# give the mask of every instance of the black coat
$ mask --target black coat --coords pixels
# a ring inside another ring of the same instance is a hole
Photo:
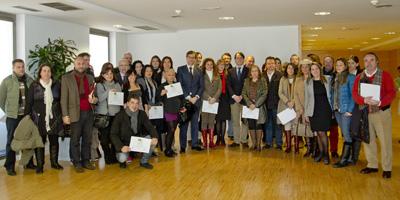
[[[26,96],[26,104],[27,106],[25,110],[25,114],[30,114],[32,119],[37,125],[40,133],[42,137],[46,136],[48,134],[55,134],[62,135],[63,125],[62,120],[60,100],[61,94],[61,86],[58,81],[54,81],[51,87],[52,91],[53,99],[52,111],[53,117],[50,121],[51,131],[47,132],[45,123],[46,107],[44,101],[44,94],[45,88],[38,82],[32,83],[30,87]]]
[[[236,102],[230,97],[234,96],[232,95],[241,96],[243,87],[244,85],[244,79],[248,77],[248,67],[247,69],[244,65],[241,73],[241,77],[238,77],[237,74],[237,70],[235,67],[228,70],[227,83],[226,82],[227,86],[228,94],[230,98],[230,104],[232,104]],[[240,103],[244,105],[244,101],[243,99]]]
[[[121,152],[122,146],[129,146],[130,142],[131,136],[144,137],[149,135],[153,138],[157,138],[157,133],[147,116],[147,114],[143,111],[139,110],[138,117],[138,123],[137,121],[138,129],[137,127],[138,133],[134,133],[131,127],[131,121],[128,115],[125,110],[121,110],[115,117],[112,124],[110,132],[110,137],[113,145],[114,145],[117,152]]]
[[[161,92],[168,83],[166,82],[162,84],[158,88],[156,94],[156,101],[158,102],[162,102],[164,110],[164,113],[178,113],[181,108],[183,107],[184,101],[185,100],[183,96],[183,95],[178,96],[169,98],[167,98],[167,95],[161,96]]]
[[[264,76],[267,81],[267,86],[268,90],[266,102],[265,103],[267,107],[267,109],[277,109],[278,107],[279,100],[280,100],[278,92],[279,92],[279,88],[280,80],[282,76],[282,73],[278,71],[275,71],[270,81],[268,77],[267,72],[265,72]]]

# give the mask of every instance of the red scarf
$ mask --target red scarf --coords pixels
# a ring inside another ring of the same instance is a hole
[[[226,92],[226,79],[225,72],[224,70],[221,74],[220,72],[222,87],[222,94],[224,94],[225,96]]]

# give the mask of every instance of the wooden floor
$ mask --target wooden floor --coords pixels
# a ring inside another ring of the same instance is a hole
[[[343,169],[334,169],[331,165],[326,166],[321,163],[315,163],[310,159],[303,159],[302,155],[286,154],[277,150],[265,150],[260,153],[238,148],[238,149],[219,148],[211,151],[197,152],[188,152],[175,158],[167,158],[163,156],[151,160],[155,167],[152,171],[139,168],[137,158],[125,170],[121,170],[118,165],[105,166],[101,159],[98,164],[99,170],[87,171],[82,174],[76,174],[67,162],[61,163],[67,168],[60,172],[50,169],[47,162],[44,175],[36,175],[33,171],[29,171],[18,168],[16,177],[10,177],[6,175],[5,170],[0,170],[0,200],[13,199],[97,199],[205,199],[209,200],[220,199],[320,199],[377,199],[381,200],[400,199],[400,145],[398,141],[400,137],[400,119],[397,115],[393,115],[394,120],[393,127],[393,153],[394,162],[392,179],[386,180],[381,178],[381,168],[379,173],[371,175],[363,175],[358,172],[366,165],[363,151],[361,159],[357,166],[348,167]],[[394,107],[393,113],[397,113],[397,107]]]

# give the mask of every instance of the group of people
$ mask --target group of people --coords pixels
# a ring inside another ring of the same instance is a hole
[[[150,151],[142,154],[139,166],[149,169],[154,168],[149,162],[157,147],[168,157],[177,156],[177,151],[174,147],[174,134],[179,125],[179,153],[186,153],[188,142],[192,150],[200,151],[226,145],[230,148],[249,148],[255,151],[272,148],[283,149],[287,153],[291,153],[293,147],[295,153],[299,153],[301,142],[307,149],[303,157],[313,157],[315,162],[330,163],[330,157],[339,158],[333,166],[337,168],[355,164],[358,160],[361,144],[363,143],[368,165],[360,173],[367,174],[378,171],[376,137],[380,140],[383,177],[390,178],[392,169],[392,130],[390,106],[395,97],[396,91],[393,80],[388,72],[379,67],[379,58],[373,53],[368,53],[363,57],[365,69],[361,71],[359,57],[340,58],[335,60],[330,56],[323,58],[322,63],[317,55],[311,54],[302,60],[298,55],[292,55],[289,62],[281,63],[281,59],[274,57],[267,57],[262,67],[256,66],[254,56],[246,56],[241,52],[234,53],[234,64],[230,53],[224,53],[219,60],[204,58],[201,53],[189,50],[186,54],[186,64],[174,70],[172,58],[167,56],[161,59],[157,56],[152,57],[150,63],[145,65],[141,60],[133,61],[131,53],[126,53],[115,68],[109,61],[103,65],[99,76],[95,78],[88,53],[81,53],[76,57],[73,70],[64,74],[60,81],[52,79],[52,66],[45,64],[39,66],[36,81],[25,73],[24,61],[18,58],[13,61],[13,74],[4,79],[0,87],[0,106],[5,112],[7,116],[6,124],[8,133],[5,165],[8,175],[15,175],[15,151],[34,148],[35,166],[31,155],[21,163],[28,169],[36,169],[36,173],[43,173],[44,157],[44,143],[49,139],[51,168],[64,169],[58,162],[58,138],[62,135],[70,137],[70,158],[77,173],[96,169],[91,160],[98,155],[98,144],[100,144],[106,164],[119,163],[121,168],[126,168],[129,160],[137,155],[129,148],[131,136],[141,137],[151,139]],[[42,144],[25,139],[31,146],[15,145],[22,135],[17,128],[27,122],[26,118],[35,123]],[[362,83],[380,85],[380,100],[360,95]],[[124,106],[110,105],[108,99],[111,92],[122,92],[124,96]],[[297,118],[283,124],[276,114],[288,109],[294,109]],[[149,112],[153,106],[163,106],[163,119],[149,119]],[[179,82],[184,94],[168,98],[168,87]],[[243,118],[243,107],[253,110],[258,108],[258,119]],[[203,104],[213,105],[218,102],[218,113],[201,112]],[[340,127],[344,142],[340,158],[338,154],[338,127]]]

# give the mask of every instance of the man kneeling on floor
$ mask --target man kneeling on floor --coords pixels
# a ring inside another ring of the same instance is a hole
[[[110,134],[111,140],[117,152],[116,156],[120,164],[120,168],[126,168],[126,162],[129,156],[129,152],[131,151],[129,147],[131,136],[147,138],[152,140],[150,149],[149,153],[144,153],[140,161],[140,166],[150,170],[154,167],[148,162],[151,156],[157,143],[157,134],[155,129],[152,125],[148,118],[147,114],[143,111],[139,109],[139,97],[134,95],[130,95],[127,100],[126,109],[122,110],[115,116],[111,129]]]

